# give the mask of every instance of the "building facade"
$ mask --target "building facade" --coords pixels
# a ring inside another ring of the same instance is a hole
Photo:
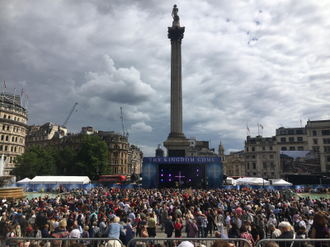
[[[230,154],[229,155],[225,155],[225,160],[223,163],[223,174],[227,175],[228,176],[246,176],[246,167],[245,163],[244,150],[237,152],[230,152]]]
[[[130,175],[133,173],[139,174],[142,173],[142,169],[143,157],[144,157],[143,153],[140,149],[138,145],[130,145],[128,153],[128,174]]]
[[[21,106],[21,99],[19,96],[8,93],[2,93],[0,96],[1,101],[0,110],[0,156],[4,155],[4,175],[9,175],[10,171],[14,168],[14,163],[17,157],[25,152],[25,140],[27,129],[28,112],[25,108]]]
[[[257,177],[261,177],[266,179],[275,178],[279,178],[280,175],[279,170],[279,157],[278,148],[275,136],[271,137],[263,137],[261,136],[253,137],[248,136],[245,142],[245,152],[244,152],[246,172],[246,176]]]
[[[94,135],[98,136],[101,140],[106,142],[109,152],[108,163],[112,171],[112,175],[118,175],[116,174],[124,175],[129,177],[131,174],[128,167],[129,153],[130,147],[127,138],[118,133],[111,131],[99,131],[95,130],[91,127],[83,127],[80,133],[67,133],[66,128],[62,128],[61,126],[57,126],[50,123],[45,124],[40,126],[30,126],[29,129],[28,137],[27,148],[37,145],[39,145],[43,148],[50,146],[56,150],[60,150],[66,147],[70,147],[76,150],[80,148],[84,135]],[[137,168],[135,169],[140,169],[140,166],[137,162]],[[130,152],[130,153],[135,155],[135,152]],[[138,149],[143,155],[142,151]],[[135,161],[135,158],[131,159]]]
[[[318,152],[319,154],[321,170],[322,173],[326,172],[330,173],[330,120],[324,120],[312,121],[308,120],[306,127],[307,140],[308,144],[308,150],[313,150]]]

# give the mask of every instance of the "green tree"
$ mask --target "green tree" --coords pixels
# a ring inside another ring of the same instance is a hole
[[[82,142],[81,147],[77,154],[77,168],[80,172],[75,175],[79,175],[77,174],[88,176],[92,180],[97,180],[100,175],[110,174],[110,168],[108,164],[108,148],[106,142],[100,140],[99,136],[91,135],[85,135]]]
[[[22,155],[17,157],[15,164],[15,168],[11,172],[11,174],[16,176],[19,180],[26,177],[31,178],[38,176],[56,175],[56,166],[54,156],[54,151],[56,151],[49,147],[45,148],[47,149],[42,149],[39,144],[38,146],[34,146],[29,149]]]
[[[79,174],[79,169],[77,165],[77,153],[73,148],[66,146],[65,148],[58,151],[54,153],[54,158],[56,162],[57,171],[57,175],[62,176],[73,176]]]

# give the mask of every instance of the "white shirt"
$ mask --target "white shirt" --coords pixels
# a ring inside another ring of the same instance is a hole
[[[80,238],[80,234],[81,236],[79,229],[75,229],[71,231],[70,238]]]

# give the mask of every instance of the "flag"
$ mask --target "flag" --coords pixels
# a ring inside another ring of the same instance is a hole
[[[300,118],[300,124],[302,124],[302,120]]]
[[[247,130],[250,135],[250,130],[248,126],[247,125]]]
[[[6,89],[6,84],[4,80],[4,86]]]
[[[14,92],[16,93],[16,86],[15,84]]]
[[[263,129],[264,128],[260,123],[260,127]]]
[[[28,101],[28,91],[26,91],[26,98]]]
[[[21,96],[22,97],[24,91],[22,87]]]

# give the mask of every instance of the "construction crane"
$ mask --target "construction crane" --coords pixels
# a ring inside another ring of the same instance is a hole
[[[71,110],[70,111],[70,112],[65,121],[61,126],[61,127],[66,128],[66,125],[73,112],[75,108],[78,104],[77,101],[73,106]]]
[[[121,113],[121,117],[120,117],[122,120],[123,136],[126,137],[128,140],[129,133],[127,132],[127,128],[125,132],[125,126],[123,114],[122,107],[120,107]]]

